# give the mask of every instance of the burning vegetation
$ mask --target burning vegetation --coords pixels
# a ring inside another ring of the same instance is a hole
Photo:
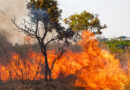
[[[88,90],[88,89],[93,90],[102,90],[106,89],[111,90],[125,90],[130,74],[129,68],[130,61],[126,69],[122,69],[124,68],[120,65],[120,60],[116,59],[114,55],[111,54],[107,51],[103,50],[98,47],[98,42],[95,38],[94,34],[89,31],[84,30],[86,31],[83,31],[81,37],[83,38],[77,43],[84,49],[79,52],[74,52],[70,50],[67,50],[55,63],[51,72],[53,80],[60,79],[64,79],[68,77],[72,78],[71,79],[70,83],[72,86],[79,87],[83,87]],[[25,81],[31,81],[44,79],[44,72],[42,72],[44,68],[44,57],[39,51],[39,53],[32,51],[27,52],[27,57],[23,58],[17,53],[12,53],[12,55],[10,59],[10,63],[5,65],[1,64],[0,65],[0,79],[5,82],[12,80],[12,81],[19,80],[24,82]],[[48,61],[50,69],[53,62],[53,61],[57,56],[55,50],[48,50],[47,53]],[[72,82],[73,79],[74,82]]]
[[[26,34],[25,40],[26,40],[25,44],[21,45],[23,48],[19,48],[22,52],[16,51],[18,44],[13,47],[12,44],[7,44],[6,40],[0,37],[1,38],[0,47],[2,51],[0,50],[1,55],[0,56],[0,85],[1,85],[0,89],[24,90],[28,88],[34,90],[64,90],[117,90],[129,90],[130,80],[130,61],[125,59],[125,64],[123,63],[108,51],[100,48],[99,42],[96,40],[95,35],[98,34],[102,34],[101,30],[106,28],[106,25],[101,25],[98,15],[94,15],[88,12],[84,11],[79,14],[72,15],[63,21],[69,26],[67,27],[62,26],[60,22],[62,10],[58,8],[58,2],[55,0],[30,0],[27,3],[27,8],[29,11],[28,16],[29,20],[27,19],[23,19],[22,25],[18,25],[16,18],[12,19],[12,22],[18,30]],[[78,47],[77,49],[68,48],[73,43],[71,42],[75,42]],[[4,62],[5,58],[7,59],[7,62]],[[32,49],[32,46],[34,46],[35,50]],[[21,84],[21,88],[17,87]],[[6,44],[8,48],[5,48]],[[24,47],[25,51],[23,51]]]

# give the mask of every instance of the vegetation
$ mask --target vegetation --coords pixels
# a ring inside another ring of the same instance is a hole
[[[49,23],[51,24],[51,28],[55,28],[56,30],[63,29],[63,26],[62,28],[59,22],[59,21],[61,18],[61,16],[62,10],[58,8],[58,2],[55,0],[30,0],[30,2],[28,4],[28,9],[32,10],[30,11],[37,10],[41,9],[41,11],[38,12],[42,12],[42,10],[46,10],[47,10],[48,16],[49,14],[49,20],[50,18]]]
[[[112,40],[110,41],[104,41],[103,43],[107,44],[109,48],[112,53],[118,52],[122,52],[126,51],[125,47],[126,49],[129,45],[130,47],[130,40],[121,40],[123,41],[116,40]]]
[[[42,53],[44,57],[45,61],[45,71],[44,69],[45,75],[45,80],[47,83],[48,79],[47,77],[49,76],[50,81],[51,79],[51,72],[56,61],[57,60],[61,57],[64,51],[64,48],[63,48],[67,42],[68,35],[66,35],[66,32],[63,27],[62,28],[59,22],[60,14],[61,14],[61,10],[59,10],[58,6],[57,1],[53,0],[30,0],[30,2],[28,4],[28,8],[30,11],[29,15],[31,20],[31,21],[24,20],[24,22],[23,27],[19,27],[21,26],[17,24],[15,18],[12,21],[18,29],[22,31],[28,36],[35,39],[39,45]],[[49,66],[47,54],[47,48],[49,44],[55,41],[59,41],[62,40],[63,44],[64,45],[59,46],[59,53],[58,57],[55,58],[50,68]],[[47,34],[51,32],[52,33],[50,38],[47,37]],[[43,27],[44,28],[40,28],[41,24]],[[54,34],[54,32],[57,32],[57,34]]]
[[[2,49],[5,47],[4,44],[9,44],[11,48],[13,48],[14,52],[17,52],[22,58],[26,57],[28,59],[33,62],[31,58],[27,56],[27,53],[31,50],[29,49],[36,51],[41,51],[42,54],[45,61],[43,65],[39,59],[40,62],[38,62],[38,66],[36,67],[36,73],[35,77],[31,80],[27,72],[22,72],[27,68],[25,67],[30,65],[28,64],[23,59],[23,64],[24,64],[21,69],[21,66],[20,68],[19,61],[12,64],[12,67],[18,67],[18,69],[22,75],[18,80],[13,80],[12,76],[12,72],[10,69],[10,78],[9,82],[0,82],[2,87],[0,87],[0,89],[25,90],[29,89],[34,90],[43,90],[41,89],[50,90],[54,90],[52,89],[61,90],[85,90],[85,88],[83,87],[78,87],[74,86],[75,82],[76,76],[72,74],[67,76],[63,76],[64,72],[59,74],[59,77],[54,80],[52,80],[51,75],[53,67],[56,61],[62,56],[66,49],[65,47],[70,47],[73,51],[77,52],[82,51],[81,47],[75,44],[75,46],[70,43],[72,42],[68,42],[73,40],[74,36],[82,30],[89,30],[96,34],[102,34],[101,30],[107,27],[104,25],[102,26],[99,19],[97,15],[94,15],[88,12],[84,11],[80,14],[76,14],[72,15],[64,20],[65,23],[68,24],[68,28],[66,30],[59,22],[62,10],[58,9],[58,4],[56,0],[31,0],[28,4],[28,8],[30,11],[29,13],[30,19],[29,21],[25,20],[23,20],[23,26],[17,24],[15,17],[12,21],[17,28],[28,36],[36,40],[37,42],[34,44],[25,44],[21,45],[17,44],[13,46],[13,45],[8,43],[8,42],[0,42],[1,47]],[[103,43],[107,44],[112,52],[120,52],[125,51],[125,46],[130,46],[130,41],[116,41],[112,40],[114,41],[104,41]],[[53,59],[52,64],[51,65],[48,61],[48,57],[49,55],[47,51],[48,51],[50,47],[60,50],[55,52],[56,56],[57,57]],[[38,73],[44,74],[45,78],[45,82],[44,80],[35,80],[36,77]],[[39,71],[39,66],[42,65],[45,67],[42,67],[42,71]],[[13,69],[17,75],[15,76],[19,76],[18,71],[15,71],[15,69]],[[8,52],[10,51],[6,48],[3,52],[5,54],[7,50]],[[35,68],[30,67],[28,71],[30,72],[31,70]],[[27,78],[23,79],[23,77],[25,73]],[[85,68],[89,69],[89,66],[85,66]],[[94,58],[94,60],[96,55],[100,55],[95,53]],[[51,34],[49,38],[46,35]],[[5,41],[2,36],[1,41],[3,40]],[[90,52],[90,59],[92,54]],[[87,87],[86,89],[92,89],[88,87]],[[8,55],[7,54],[6,58],[10,56]],[[48,81],[49,78],[52,81]],[[22,85],[20,81],[24,82],[22,83]],[[89,54],[89,50],[88,48],[88,52]],[[98,68],[97,69],[96,71],[98,71]],[[80,75],[80,73],[78,70],[77,73],[78,71]],[[12,52],[11,49],[10,52]],[[41,72],[45,71],[44,72],[44,73]],[[93,47],[95,46],[94,44]],[[67,59],[68,60],[69,56]]]
[[[31,21],[24,20],[23,25],[21,28],[20,25],[17,24],[15,18],[12,21],[17,28],[25,33],[26,35],[31,37],[35,39],[39,45],[42,53],[45,59],[45,81],[49,80],[48,79],[47,77],[49,76],[50,81],[51,79],[51,73],[54,65],[57,60],[61,57],[65,50],[64,51],[64,47],[68,46],[70,42],[69,42],[70,40],[68,39],[74,40],[73,38],[76,33],[75,34],[74,30],[85,30],[83,29],[90,30],[94,30],[96,29],[98,34],[101,34],[101,32],[100,30],[105,28],[106,27],[105,25],[103,26],[100,25],[100,21],[97,17],[97,16],[91,14],[85,11],[83,12],[79,15],[73,15],[68,18],[71,20],[66,19],[64,20],[66,24],[70,25],[69,26],[66,30],[59,22],[61,14],[61,10],[58,7],[57,1],[55,0],[30,0],[30,1],[28,4],[29,14]],[[47,54],[47,47],[53,42],[55,42],[56,41],[62,42],[62,46],[61,44],[60,47],[56,47],[59,48],[59,53],[58,57],[55,58],[50,68],[49,66]],[[51,33],[52,37],[51,35],[49,39],[47,36],[48,33]],[[44,28],[40,28],[41,24],[43,27]],[[54,33],[55,31],[55,35]]]
[[[102,26],[99,19],[97,15],[94,15],[88,12],[84,11],[79,14],[76,14],[72,15],[69,17],[65,19],[64,20],[65,23],[69,25],[69,26],[73,31],[88,30],[89,30],[95,33],[96,34],[102,34],[101,29],[107,28],[106,27],[106,25]]]

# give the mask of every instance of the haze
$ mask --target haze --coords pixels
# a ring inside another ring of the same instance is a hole
[[[108,27],[107,29],[103,30],[103,36],[110,38],[111,37],[115,37],[124,35],[125,36],[130,37],[130,16],[130,0],[58,0],[59,4],[59,8],[63,9],[62,18],[65,18],[73,14],[83,12],[81,11],[85,10],[94,14],[98,14],[102,24],[106,24]],[[13,16],[17,16],[19,20],[20,18],[22,19],[25,12],[25,4],[23,1],[25,0],[0,0],[0,10],[6,11],[5,12],[6,15],[0,15],[0,22],[1,26],[0,27],[0,31],[3,30],[4,30],[8,31],[10,35],[7,37],[9,37],[11,41],[16,42],[20,41],[22,36],[24,36],[19,33],[14,32],[14,28],[10,21]]]

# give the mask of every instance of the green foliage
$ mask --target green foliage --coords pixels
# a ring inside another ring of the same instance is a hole
[[[125,49],[126,46],[130,46],[130,40],[125,40],[127,41],[123,40],[125,41],[112,40],[110,41],[104,41],[105,44],[107,44],[111,52],[123,52],[127,49]]]
[[[88,30],[95,31],[96,34],[101,34],[102,33],[101,30],[102,29],[106,28],[106,26],[107,25],[101,26],[100,21],[101,20],[99,20],[97,15],[94,15],[88,12],[84,11],[82,13],[78,14],[71,15],[71,16],[65,19],[64,20],[65,24],[68,24],[73,31],[75,31],[80,30],[78,31],[83,30]]]
[[[62,10],[58,8],[58,4],[56,0],[30,0],[29,5],[28,3],[28,8],[32,8],[31,7],[32,4],[35,8],[40,9],[47,9],[50,19],[50,22],[53,27],[57,29],[58,29],[62,28],[60,26],[59,20],[61,16]]]

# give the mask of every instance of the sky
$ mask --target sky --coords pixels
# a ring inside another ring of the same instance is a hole
[[[109,38],[115,37],[124,36],[130,37],[130,0],[57,0],[59,4],[59,8],[63,10],[62,14],[62,18],[66,18],[73,14],[78,13],[80,13],[85,10],[93,14],[98,14],[102,25],[106,24],[108,28],[103,30],[103,34],[102,36]],[[26,8],[26,2],[24,2],[28,0],[0,0],[0,10],[4,11],[5,14],[2,14],[0,11],[0,31],[7,31],[8,33],[8,37],[9,41],[14,43],[18,42],[22,42],[22,38],[25,37],[24,34],[22,34],[16,30],[14,29],[16,29],[12,23],[11,20],[13,17],[14,15],[17,19],[17,20],[21,19],[21,20],[25,17],[23,17],[27,11]]]
[[[58,0],[59,4],[59,9],[60,7],[63,11],[62,14],[62,18],[65,18],[73,14],[83,12],[81,11],[85,10],[93,14],[98,14],[101,21],[102,26],[103,25],[105,24],[107,25],[107,29],[104,29],[103,32],[103,36],[108,37],[106,38],[116,37],[124,35],[128,37],[130,37],[130,0]]]
[[[11,20],[15,17],[13,16],[15,16],[17,20],[15,21],[20,21],[18,20],[22,19],[26,9],[25,8],[24,0],[0,0],[0,10],[4,11],[2,12],[4,13],[0,12],[0,32],[4,33],[3,32],[3,30],[5,34],[5,31],[7,35],[6,36],[8,40],[9,41],[14,43],[16,42],[20,42],[24,39],[21,39],[25,36],[24,35],[17,31],[15,25],[14,27],[14,23],[13,25]]]

